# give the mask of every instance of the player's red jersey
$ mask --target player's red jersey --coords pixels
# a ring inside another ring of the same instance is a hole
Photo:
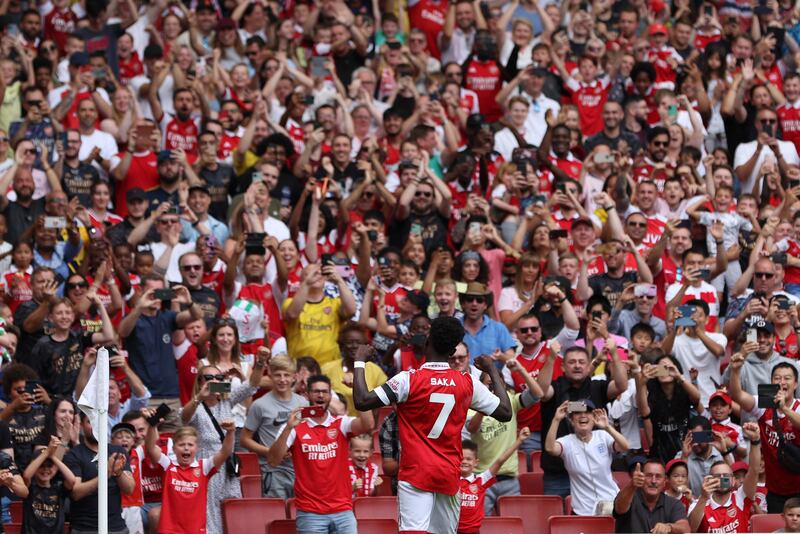
[[[464,82],[464,86],[477,94],[480,109],[487,122],[494,122],[498,120],[502,117],[502,110],[495,100],[496,96],[502,88],[503,82],[499,64],[494,60],[490,60],[485,62],[473,59],[468,62],[465,74]]]
[[[351,485],[353,488],[357,480],[362,480],[362,486],[359,490],[353,489],[353,498],[371,496],[377,485],[377,481],[379,478],[379,470],[377,464],[367,461],[364,467],[356,465],[351,458],[348,458],[348,463]]]
[[[206,533],[206,510],[208,481],[217,471],[212,460],[208,458],[193,462],[189,467],[183,467],[173,462],[163,453],[158,464],[165,470],[163,481],[163,497],[158,529],[158,534],[181,534],[190,532],[201,534]]]
[[[287,443],[291,451],[295,472],[295,482],[294,486],[297,510],[318,514],[329,514],[352,510],[352,487],[348,473],[348,453],[353,417],[334,417],[329,415],[324,423],[319,424],[307,419],[296,426],[290,434]]]
[[[500,402],[483,384],[469,374],[453,370],[445,362],[427,362],[420,369],[400,372],[375,391],[385,405],[397,403],[401,447],[403,451],[400,461],[399,480],[407,482],[419,490],[452,495],[458,492],[460,484],[460,464],[462,459],[461,432],[465,422],[468,409],[472,408],[486,414],[492,414]]]
[[[793,142],[796,148],[800,151],[800,99],[792,103],[787,102],[775,109],[777,115],[779,120],[782,134],[784,140]]]
[[[749,524],[753,500],[745,496],[743,488],[739,488],[736,492],[732,492],[727,503],[722,505],[718,504],[710,498],[705,506],[703,518],[697,532],[706,533],[748,532]]]
[[[460,484],[461,502],[461,509],[457,531],[460,533],[477,533],[480,529],[484,516],[484,499],[486,490],[496,482],[496,477],[488,470],[478,475],[472,474],[465,478],[461,478]]]
[[[143,446],[139,446],[130,450],[130,463],[131,471],[135,484],[133,492],[130,496],[123,493],[121,503],[123,507],[135,507],[142,506],[144,503],[142,486],[141,471],[142,458],[144,458]]]
[[[755,396],[755,408],[749,413],[758,418],[766,477],[769,482],[769,489],[779,495],[794,495],[800,485],[800,474],[793,474],[780,465],[777,458],[777,450],[779,439],[773,425],[773,409],[758,408],[757,396]],[[792,442],[800,447],[800,433],[783,414],[779,414],[778,421],[786,442]],[[791,406],[792,411],[800,413],[800,400],[794,399]]]
[[[549,350],[546,343],[542,343],[537,351],[531,355],[525,355],[521,354],[517,355],[516,360],[531,376],[535,380],[538,376],[541,369],[547,360]],[[517,428],[528,427],[532,433],[542,431],[541,413],[541,406],[538,402],[526,408],[521,409],[517,414]],[[518,373],[512,373],[512,378],[516,392],[523,392],[528,388],[523,377]],[[553,380],[557,379],[563,372],[561,366],[558,362],[553,369]]]
[[[410,27],[419,29],[425,33],[427,41],[427,48],[429,53],[438,60],[441,56],[438,40],[439,35],[443,29],[445,22],[448,5],[448,0],[437,1],[431,0],[420,0],[415,3],[409,2],[408,13]]]
[[[169,150],[184,149],[191,163],[198,155],[198,144],[199,126],[198,121],[192,118],[182,121],[176,116],[172,116],[165,114],[162,119],[161,124],[162,131],[164,138],[164,149]]]
[[[597,134],[603,129],[602,108],[608,97],[610,86],[610,80],[608,76],[604,76],[589,83],[579,82],[571,77],[566,84],[567,89],[571,92],[571,101],[579,108],[582,134],[587,137]]]

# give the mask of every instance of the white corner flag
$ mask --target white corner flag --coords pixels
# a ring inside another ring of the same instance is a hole
[[[108,479],[106,475],[108,468],[108,431],[109,355],[108,350],[102,346],[97,352],[97,359],[95,367],[86,386],[83,391],[78,402],[78,406],[89,418],[92,424],[93,434],[98,444],[98,534],[108,534]]]

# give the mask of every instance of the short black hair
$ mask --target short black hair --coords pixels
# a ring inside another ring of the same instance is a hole
[[[331,386],[331,382],[330,378],[325,375],[319,374],[310,376],[307,380],[307,388],[310,390],[312,384],[319,382],[323,382]]]
[[[478,451],[478,447],[477,443],[470,439],[466,439],[462,441],[462,449],[465,449],[473,451],[477,455]]]
[[[797,368],[793,365],[787,362],[782,362],[775,365],[772,369],[770,375],[771,376],[779,369],[786,368],[791,369],[793,373],[795,381],[798,382],[798,373]]]
[[[701,308],[704,312],[707,317],[710,315],[710,309],[708,303],[701,299],[691,299],[687,301],[686,300],[685,305],[689,305]]]
[[[363,222],[367,222],[369,220],[375,220],[382,224],[385,224],[386,220],[385,216],[382,211],[373,209],[365,212],[363,216]]]
[[[4,370],[3,375],[3,388],[6,398],[10,398],[12,385],[16,382],[23,380],[38,380],[39,378],[37,373],[30,367],[24,364],[18,363],[9,364]]]
[[[700,415],[691,417],[688,423],[688,430],[697,427],[701,427],[705,431],[711,431],[712,427],[710,422],[707,418]]]
[[[640,322],[635,325],[631,328],[630,335],[631,338],[638,334],[642,333],[649,336],[653,341],[655,338],[655,332],[653,328],[650,324]]]
[[[451,356],[454,352],[457,346],[463,339],[465,331],[461,322],[457,319],[453,317],[438,317],[431,322],[431,327],[429,337],[429,341],[433,348],[439,355],[447,357]]]
[[[662,135],[667,135],[669,138],[669,130],[662,126],[656,126],[652,128],[647,132],[647,142],[649,143],[653,141],[657,136]]]

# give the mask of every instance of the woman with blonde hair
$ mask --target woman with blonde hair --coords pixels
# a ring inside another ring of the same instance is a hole
[[[199,368],[192,399],[183,408],[181,412],[182,423],[195,429],[197,433],[197,456],[202,457],[212,456],[222,447],[224,437],[221,427],[221,422],[233,419],[236,429],[236,440],[238,444],[238,434],[243,425],[236,421],[238,407],[258,390],[270,352],[267,347],[261,346],[258,350],[255,362],[247,382],[236,379],[229,380],[223,365],[203,365]],[[219,466],[219,475],[210,479],[207,503],[207,530],[209,534],[222,532],[221,502],[225,498],[242,498],[239,479],[228,471],[231,462]],[[212,359],[214,330],[212,330],[212,348],[208,357]],[[223,393],[216,391],[229,386],[229,392]],[[219,363],[220,359],[217,348],[217,356],[213,356]],[[227,324],[219,328],[231,328]],[[221,387],[217,384],[229,384]]]

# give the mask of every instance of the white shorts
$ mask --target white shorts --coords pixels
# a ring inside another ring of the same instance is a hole
[[[460,492],[455,495],[451,495],[422,491],[404,481],[398,481],[399,531],[421,531],[436,534],[456,534],[460,512]]]
[[[124,507],[122,510],[122,517],[125,522],[129,532],[129,534],[144,534],[144,529],[143,525],[141,508],[137,506],[135,507]]]

